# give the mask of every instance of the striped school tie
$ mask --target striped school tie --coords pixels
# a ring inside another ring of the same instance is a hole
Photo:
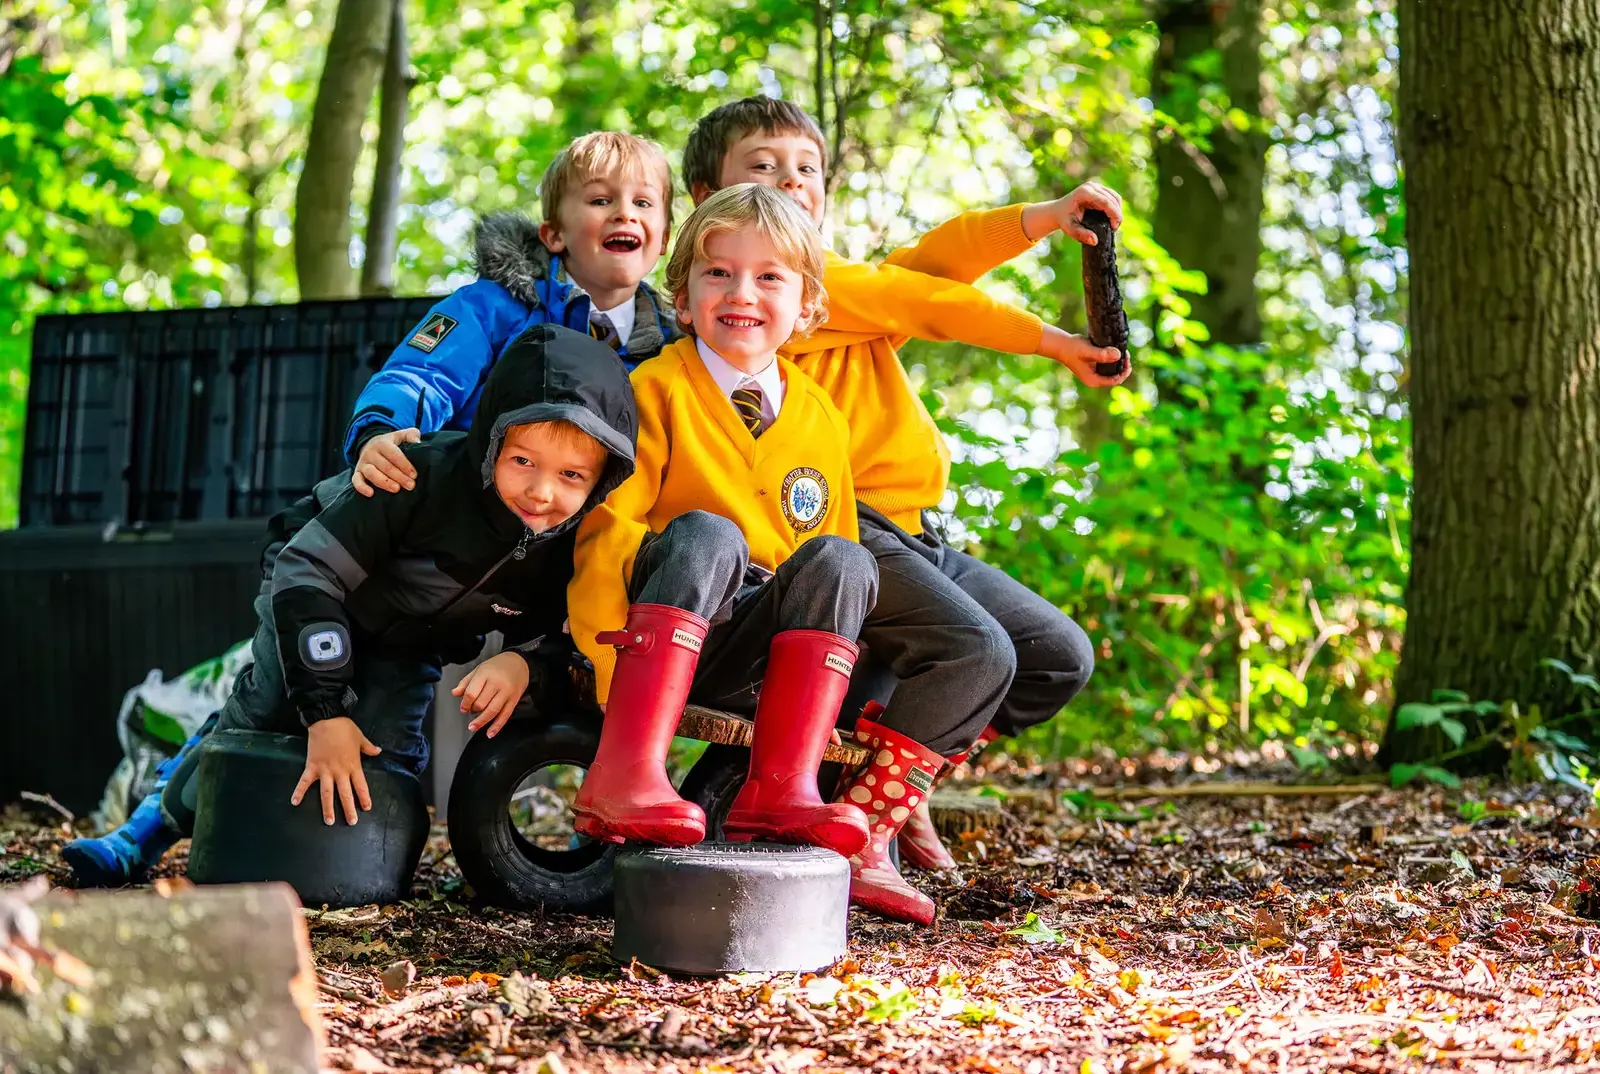
[[[615,326],[608,316],[603,313],[596,311],[591,313],[589,323],[591,336],[605,343],[615,351],[621,352],[622,342]]]
[[[736,388],[731,394],[731,399],[740,418],[753,437],[759,437],[763,429],[763,395],[758,387]]]

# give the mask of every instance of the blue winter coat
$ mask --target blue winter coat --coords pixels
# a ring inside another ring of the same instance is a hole
[[[342,450],[353,465],[363,442],[375,432],[416,426],[422,433],[469,429],[489,370],[505,348],[531,326],[549,322],[587,333],[592,304],[588,295],[566,278],[559,256],[549,251],[538,237],[538,224],[518,212],[487,215],[477,226],[474,244],[479,278],[438,302],[369,380],[357,400]],[[642,282],[636,294],[634,327],[620,354],[630,370],[679,335],[670,305],[664,304],[649,285]]]

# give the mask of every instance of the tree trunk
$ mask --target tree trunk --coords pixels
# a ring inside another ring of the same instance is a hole
[[[393,0],[388,43],[380,96],[380,121],[360,288],[363,295],[392,295],[395,285],[395,262],[405,128],[408,114],[407,99],[410,86],[404,0]]]
[[[1204,151],[1175,134],[1159,140],[1155,149],[1158,189],[1152,236],[1186,268],[1205,271],[1209,292],[1192,296],[1193,319],[1206,323],[1214,341],[1237,345],[1260,343],[1261,329],[1255,280],[1261,249],[1260,231],[1267,139],[1259,133],[1241,131],[1203,109],[1205,82],[1197,61],[1214,50],[1220,53],[1220,86],[1230,106],[1253,120],[1261,114],[1261,0],[1163,0],[1157,11],[1160,42],[1152,76],[1154,107],[1185,123],[1216,124],[1209,134],[1210,148]]]
[[[593,0],[573,0],[571,36],[566,46],[563,59],[563,77],[556,98],[561,109],[566,133],[573,138],[605,127],[607,108],[616,95],[600,46],[600,33],[596,23],[600,6]]]
[[[355,294],[357,280],[349,262],[350,210],[355,167],[363,145],[362,129],[385,57],[393,0],[340,0],[316,99],[304,165],[296,190],[294,236],[296,269],[301,299],[347,298]]]
[[[1411,398],[1415,478],[1407,627],[1396,702],[1426,700],[1435,688],[1459,689],[1476,698],[1560,707],[1569,700],[1562,685],[1537,666],[1544,656],[1590,664],[1600,643],[1600,0],[1401,0],[1400,145],[1405,162],[1410,266]],[[1391,732],[1384,752],[1391,761],[1425,759],[1439,746],[1430,736]]]

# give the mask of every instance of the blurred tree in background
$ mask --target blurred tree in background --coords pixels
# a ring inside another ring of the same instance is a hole
[[[1385,722],[1404,618],[1410,471],[1403,383],[1406,263],[1401,179],[1392,135],[1398,38],[1393,0],[1054,0],[1038,2],[779,0],[653,2],[400,0],[398,32],[388,2],[359,0],[372,41],[403,40],[408,56],[387,73],[368,45],[360,88],[337,108],[318,102],[338,0],[0,0],[0,524],[13,524],[30,321],[42,312],[296,301],[295,205],[311,195],[347,206],[348,254],[336,273],[369,291],[443,292],[471,279],[469,230],[481,212],[535,206],[544,164],[571,137],[597,127],[625,128],[660,140],[674,160],[694,119],[714,105],[755,91],[792,97],[819,116],[833,152],[831,242],[847,256],[873,257],[960,210],[1055,196],[1094,176],[1123,192],[1130,212],[1117,240],[1136,343],[1136,377],[1112,392],[1085,393],[1054,364],[944,345],[910,344],[904,358],[957,449],[955,481],[945,504],[948,531],[1079,617],[1099,646],[1100,668],[1082,699],[1023,746],[1050,755],[1094,747],[1208,749],[1279,739],[1307,764],[1377,739]],[[982,283],[1074,331],[1083,330],[1078,249],[1057,237]],[[301,190],[315,118],[327,112],[354,143],[354,165]],[[385,249],[385,198],[394,211],[393,262],[367,264],[367,245]],[[398,176],[379,160],[385,140],[402,146]]]

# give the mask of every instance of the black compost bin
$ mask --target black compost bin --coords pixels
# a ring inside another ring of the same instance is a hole
[[[122,696],[154,667],[170,678],[251,634],[265,519],[308,492],[317,480],[342,468],[342,437],[362,385],[423,317],[435,298],[307,302],[295,305],[49,316],[35,322],[23,449],[19,531],[0,532],[0,683],[8,701],[0,719],[0,804],[26,790],[49,793],[75,812],[93,808],[120,754],[113,725]]]
[[[266,529],[260,519],[215,523],[187,523],[144,534],[124,532],[107,541],[99,527],[43,527],[0,532],[0,676],[8,700],[0,720],[0,803],[16,800],[22,790],[51,794],[79,815],[93,808],[121,754],[114,723],[123,694],[157,667],[169,678],[254,633],[252,603],[260,581],[259,555]]]

